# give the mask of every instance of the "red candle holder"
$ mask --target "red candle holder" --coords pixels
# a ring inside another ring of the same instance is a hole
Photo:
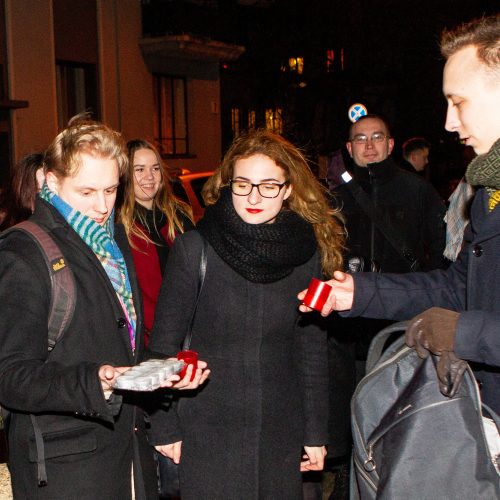
[[[305,296],[303,300],[303,304],[309,307],[318,311],[321,311],[332,289],[332,287],[326,283],[315,278],[312,278],[309,285]]]
[[[190,380],[192,381],[195,377],[196,371],[198,364],[198,353],[194,351],[190,350],[182,350],[177,355],[177,359],[185,362],[184,366],[179,374],[180,378],[183,379],[186,373],[187,369],[189,365],[193,365],[193,369]]]

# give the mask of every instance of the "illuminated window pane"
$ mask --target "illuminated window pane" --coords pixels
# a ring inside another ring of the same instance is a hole
[[[248,126],[249,130],[251,130],[255,129],[256,121],[256,113],[254,110],[250,110],[248,113]]]
[[[231,118],[233,137],[234,138],[240,135],[240,110],[237,108],[232,108],[231,111]]]
[[[296,72],[299,75],[303,73],[304,64],[304,60],[303,57],[291,57],[293,58],[289,58],[288,63],[289,70],[292,72]]]
[[[304,65],[304,60],[302,57],[298,57],[297,60],[297,74],[299,74],[299,75],[303,73]]]
[[[327,49],[326,58],[326,70],[328,73],[333,72],[334,68],[335,55],[335,51],[332,49],[328,50]]]
[[[279,134],[282,134],[283,129],[282,110],[280,107],[275,109],[266,109],[265,112],[266,129],[267,129]]]

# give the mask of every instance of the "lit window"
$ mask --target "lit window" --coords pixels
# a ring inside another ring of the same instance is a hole
[[[248,129],[251,130],[255,129],[256,123],[256,113],[254,110],[250,110],[248,113]]]
[[[186,82],[184,78],[173,77],[160,75],[154,75],[154,92],[155,104],[154,127],[155,138],[162,154],[173,155],[188,155],[188,149],[187,103]]]
[[[326,69],[327,73],[329,73],[333,72],[334,68],[335,55],[335,51],[333,49],[329,49],[328,51],[327,49],[326,60]]]
[[[94,119],[99,119],[99,112],[97,102],[97,90],[96,69],[94,64],[82,64],[58,61],[56,65],[56,81],[58,124],[59,128],[61,129],[66,127],[70,118],[79,113],[86,111],[92,112]]]
[[[299,74],[299,75],[303,73],[304,63],[304,59],[301,57],[293,57],[289,59],[288,63],[290,71]]]
[[[282,110],[281,108],[276,108],[274,109],[266,109],[265,113],[266,125],[266,129],[267,129],[279,134],[282,134],[283,129]]]
[[[240,110],[237,108],[232,108],[231,111],[231,121],[233,136],[233,138],[238,137],[240,134]]]

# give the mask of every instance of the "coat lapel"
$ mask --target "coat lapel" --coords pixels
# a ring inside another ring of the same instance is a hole
[[[488,210],[488,195],[485,189],[481,189],[476,195],[474,202],[474,214],[473,219],[476,226],[475,230],[476,232],[476,237],[473,242],[478,243],[490,239],[500,234],[500,204],[495,207],[490,213]]]

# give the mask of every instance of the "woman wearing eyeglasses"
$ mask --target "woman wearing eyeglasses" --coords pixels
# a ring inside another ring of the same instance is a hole
[[[301,471],[322,470],[327,439],[328,385],[326,333],[316,323],[318,317],[301,317],[295,295],[297,290],[307,286],[312,277],[331,276],[341,265],[343,230],[336,214],[329,208],[321,187],[298,149],[281,137],[268,131],[254,131],[235,140],[220,166],[206,184],[203,193],[207,209],[196,230],[177,237],[170,254],[158,303],[150,348],[167,354],[176,353],[186,333],[197,296],[198,274],[203,238],[207,243],[207,269],[194,320],[191,346],[213,368],[210,382],[192,398],[180,398],[176,411],[170,411],[152,423],[157,450],[180,464],[182,500],[205,498],[215,499],[302,498]]]

